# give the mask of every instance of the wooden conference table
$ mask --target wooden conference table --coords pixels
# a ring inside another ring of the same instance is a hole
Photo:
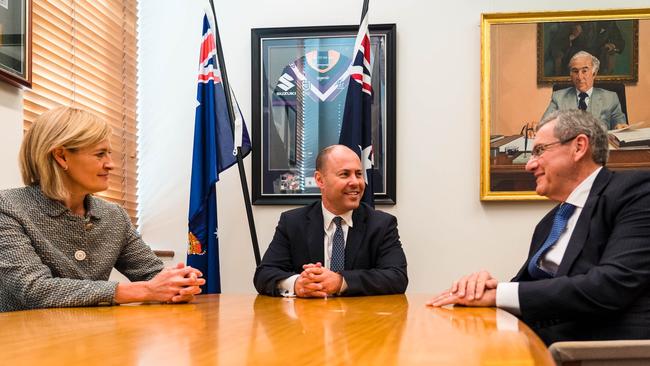
[[[553,361],[541,340],[527,327],[509,314],[493,308],[430,308],[423,304],[431,296],[418,294],[348,298],[312,299],[290,299],[228,294],[224,295],[201,295],[194,303],[181,305],[135,305],[108,307],[53,309],[0,313],[0,365],[97,365],[101,364],[122,365],[280,365],[289,364],[312,365],[419,365],[552,365]],[[497,330],[497,310],[515,326],[509,330]]]

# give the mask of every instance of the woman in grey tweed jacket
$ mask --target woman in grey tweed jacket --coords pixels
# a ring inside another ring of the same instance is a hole
[[[112,130],[106,123],[88,112],[67,107],[58,107],[39,116],[25,136],[20,151],[21,174],[26,187],[0,191],[0,311],[6,311],[50,307],[84,306],[146,301],[183,302],[191,300],[205,282],[200,272],[181,263],[175,268],[163,269],[163,264],[144,243],[124,210],[118,205],[96,198],[91,194],[108,189],[109,172],[114,168],[109,138]],[[108,281],[112,268],[116,268],[133,282],[120,283]]]

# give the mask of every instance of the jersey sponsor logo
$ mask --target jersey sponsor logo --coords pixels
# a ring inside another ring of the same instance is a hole
[[[275,92],[275,95],[280,96],[291,96],[296,95],[296,92]]]
[[[279,78],[278,82],[277,87],[285,91],[285,92],[295,87],[295,85],[293,82],[294,80],[291,76],[286,73],[285,73]],[[277,94],[280,95],[282,94]]]

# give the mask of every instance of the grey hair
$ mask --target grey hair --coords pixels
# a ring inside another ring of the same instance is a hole
[[[585,51],[579,51],[573,55],[569,61],[569,69],[571,68],[571,64],[575,59],[583,57],[590,57],[592,61],[593,67],[593,73],[595,76],[599,69],[600,63],[600,61],[596,57]]]
[[[580,110],[575,109],[571,110],[563,110],[554,112],[537,124],[537,131],[546,124],[555,121],[557,121],[553,131],[554,136],[563,142],[565,142],[581,134],[588,136],[591,149],[592,160],[596,163],[604,166],[607,162],[609,155],[609,148],[607,135],[607,131],[603,123],[590,113]]]

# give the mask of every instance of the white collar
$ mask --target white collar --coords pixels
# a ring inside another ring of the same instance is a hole
[[[586,93],[590,99],[594,89],[593,86],[588,90],[587,89]],[[576,92],[576,95],[579,99],[579,94],[581,93],[578,89],[574,87],[574,88]]]
[[[345,223],[350,227],[353,227],[352,215],[353,211],[351,210],[339,215],[335,215],[325,208],[325,207],[321,201],[322,212],[323,216],[323,221],[325,230],[327,230],[330,226],[334,217],[338,216],[342,218]]]
[[[565,202],[573,205],[580,208],[583,208],[585,204],[597,175],[601,171],[602,167],[599,167],[593,172],[576,187],[571,193],[568,197]]]

